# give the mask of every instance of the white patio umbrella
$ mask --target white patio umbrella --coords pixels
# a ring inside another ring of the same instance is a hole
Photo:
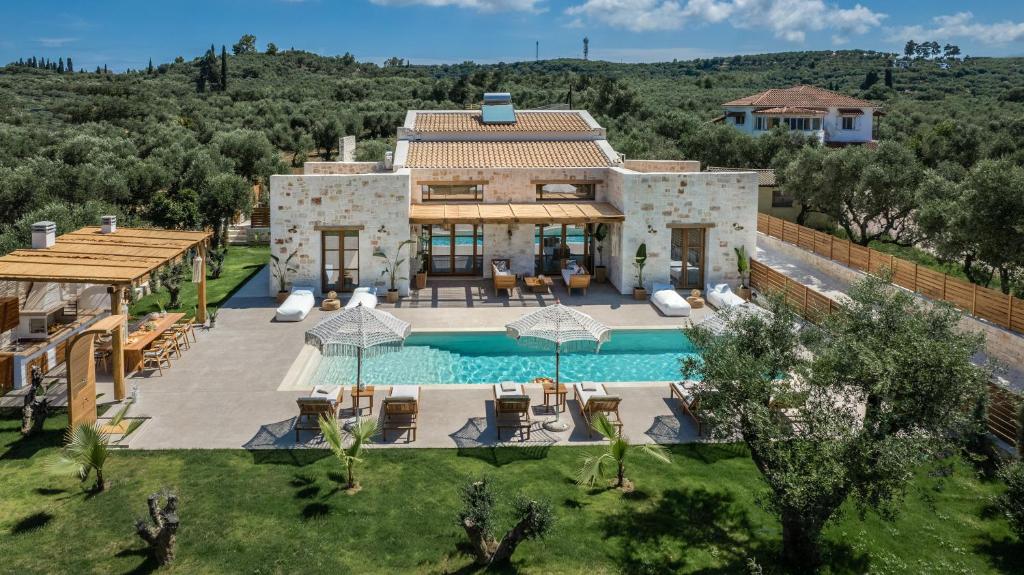
[[[361,375],[362,361],[364,357],[373,357],[401,349],[410,332],[410,324],[386,312],[359,305],[354,307],[344,309],[328,317],[306,332],[305,340],[307,344],[317,347],[324,356],[344,356],[357,358],[357,367],[356,382],[358,389],[363,390]]]
[[[555,381],[556,387],[560,382],[560,355],[562,351],[599,350],[602,344],[610,340],[611,330],[588,315],[556,302],[555,305],[541,308],[506,325],[507,334],[518,341],[538,348],[550,348],[553,343],[555,354]],[[561,420],[557,408],[555,419],[546,423],[545,428],[552,431],[564,431],[567,427]]]

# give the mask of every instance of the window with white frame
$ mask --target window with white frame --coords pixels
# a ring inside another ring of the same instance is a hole
[[[754,129],[758,131],[763,131],[768,129],[767,124],[767,118],[763,116],[755,116],[754,121]]]
[[[855,130],[855,122],[856,118],[853,116],[843,116],[841,119],[841,130]]]

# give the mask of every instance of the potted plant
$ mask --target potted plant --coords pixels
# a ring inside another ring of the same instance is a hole
[[[218,313],[219,309],[215,308],[211,309],[207,308],[207,315],[209,323],[209,328],[211,329],[215,327]]]
[[[290,265],[292,261],[298,254],[298,248],[283,260],[275,254],[271,254],[273,269],[273,273],[278,282],[279,288],[276,298],[278,304],[282,304],[289,295],[288,286],[290,273],[294,273],[298,270]]]
[[[637,300],[645,300],[648,294],[644,288],[643,275],[643,271],[646,264],[647,256],[646,243],[641,243],[637,249],[633,264],[636,271],[635,276],[636,282],[633,291],[633,297]]]
[[[598,264],[594,269],[594,282],[603,283],[607,281],[607,269],[603,262],[603,244],[608,232],[608,228],[606,224],[602,223],[598,225],[593,233],[593,238],[596,243],[596,250],[598,254]]]
[[[748,284],[749,278],[750,261],[744,245],[734,248],[737,258],[737,268],[740,278],[740,286],[737,295],[744,299],[749,301],[751,296],[751,291]]]
[[[396,303],[399,298],[399,294],[397,286],[397,281],[406,280],[406,277],[398,275],[400,266],[406,261],[401,258],[401,252],[404,247],[415,242],[410,239],[400,243],[396,251],[395,259],[393,259],[381,250],[374,253],[374,256],[384,259],[384,268],[381,272],[381,277],[388,275],[389,287],[387,294],[387,301],[390,303]]]
[[[420,265],[415,277],[416,289],[421,290],[426,288],[428,276],[427,276],[429,264],[428,236],[425,234],[421,234],[419,244],[419,250],[417,254]]]

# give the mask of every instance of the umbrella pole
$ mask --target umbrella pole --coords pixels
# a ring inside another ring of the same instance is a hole
[[[560,411],[558,407],[557,396],[556,394],[555,418],[544,423],[543,427],[549,431],[564,431],[568,429],[568,425],[560,421]],[[555,352],[556,360],[556,368],[555,389],[557,390],[560,385],[560,343],[556,342]]]
[[[361,381],[361,377],[362,357],[363,351],[361,347],[357,351],[357,378],[356,385],[358,390],[361,391],[363,390],[363,386]]]

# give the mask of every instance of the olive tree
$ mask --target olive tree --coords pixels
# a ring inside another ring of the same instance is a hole
[[[252,201],[252,189],[249,183],[237,174],[223,173],[211,177],[205,193],[200,197],[200,206],[204,223],[212,227],[214,233],[212,239],[212,247],[216,249],[220,245],[223,236],[235,215],[242,212],[247,212],[251,209]]]
[[[682,372],[689,379],[694,379],[704,418],[713,437],[744,441],[767,489],[761,503],[779,519],[782,527],[783,559],[794,568],[812,568],[820,559],[820,541],[824,528],[838,517],[847,500],[863,512],[874,511],[887,518],[896,515],[902,494],[919,463],[960,439],[971,415],[961,407],[974,404],[984,391],[985,372],[971,363],[971,357],[981,346],[980,338],[957,331],[958,312],[942,306],[922,306],[909,294],[896,289],[880,278],[869,278],[851,286],[849,301],[819,327],[801,325],[781,298],[769,297],[768,314],[740,311],[726,312],[724,331],[718,334],[699,326],[688,332],[701,351],[702,361],[685,361]]]

